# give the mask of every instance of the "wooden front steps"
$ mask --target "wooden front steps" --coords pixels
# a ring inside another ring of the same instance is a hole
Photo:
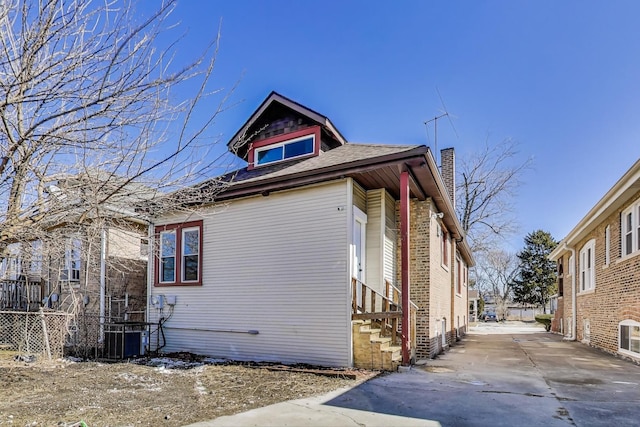
[[[400,346],[393,346],[391,337],[380,336],[381,330],[373,327],[370,320],[356,320],[352,322],[354,365],[357,368],[377,370],[396,371],[402,360]]]

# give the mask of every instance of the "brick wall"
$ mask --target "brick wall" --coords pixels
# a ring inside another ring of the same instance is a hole
[[[450,243],[448,247],[448,266],[443,265],[440,251],[441,237],[436,236],[437,225],[434,220],[434,238],[433,242],[434,252],[434,257],[433,262],[430,267],[432,279],[431,288],[430,311],[430,318],[432,322],[431,330],[432,336],[438,335],[438,339],[434,341],[434,346],[431,348],[430,355],[432,357],[445,350],[455,339],[454,334],[455,320],[452,316],[453,304],[453,273],[455,265],[455,241],[449,237]],[[442,335],[443,321],[444,320],[444,332],[446,344],[443,344]]]
[[[575,246],[576,252],[576,288],[580,289],[579,259],[579,253],[586,242],[595,238],[595,272],[596,282],[594,291],[590,293],[577,294],[577,339],[582,340],[586,339],[583,328],[584,322],[588,321],[590,325],[589,344],[610,352],[618,352],[618,323],[627,319],[640,321],[640,255],[632,256],[621,260],[620,227],[620,213],[634,201],[640,198],[639,191],[623,206],[595,227],[588,236],[583,239]],[[564,313],[567,318],[571,309],[571,285],[569,280],[565,279],[564,288]],[[605,265],[605,227],[610,224],[611,248],[610,257],[611,261],[609,265]]]
[[[564,304],[565,297],[559,297],[558,300],[557,307],[556,311],[552,320],[551,331],[557,333],[563,333],[566,335],[568,331],[564,327],[565,318],[564,313]]]
[[[140,258],[140,237],[124,239],[125,233],[111,233],[110,237],[119,236],[116,240],[117,244],[113,245],[110,239],[106,267],[106,313],[115,317],[124,313],[124,304],[125,294],[128,295],[129,312],[134,311],[138,312],[130,320],[144,320],[144,311],[146,307],[146,286],[147,262]],[[79,299],[88,298],[87,304],[81,306],[84,314],[96,316],[100,313],[100,259],[101,243],[99,237],[87,238],[83,241],[80,280],[69,284],[59,281],[58,273],[64,265],[64,253],[52,259],[48,266],[50,270],[49,275],[52,285],[53,291],[60,293],[59,308],[65,310],[69,308],[73,301],[72,293]],[[112,300],[111,309],[107,306]],[[133,258],[137,253],[137,259]]]
[[[416,359],[432,358],[443,350],[440,333],[442,318],[446,323],[446,340],[448,346],[455,338],[455,324],[452,320],[452,270],[455,246],[451,245],[449,257],[449,268],[443,268],[440,253],[440,238],[437,234],[438,225],[437,220],[431,218],[431,213],[437,211],[431,199],[423,201],[412,199],[410,205],[410,271],[411,299],[418,307],[416,319]],[[459,299],[461,321],[466,318],[467,309],[466,288],[463,295]],[[396,220],[399,225],[399,202],[396,202]],[[397,280],[401,282],[401,271],[398,271]],[[398,248],[398,265],[400,265],[400,249]],[[459,308],[456,304],[456,314]]]
[[[416,359],[429,358],[429,297],[430,291],[429,287],[430,281],[429,269],[430,257],[430,240],[431,233],[429,228],[430,222],[431,200],[421,201],[412,198],[410,205],[410,284],[411,288],[410,298],[418,307],[416,314]],[[399,214],[399,202],[396,202],[396,223],[400,225]],[[400,245],[398,245],[398,265],[401,265]],[[398,283],[401,283],[401,269],[398,269]]]
[[[457,292],[457,284],[453,283],[452,286],[453,310],[452,317],[454,330],[452,339],[455,341],[466,334],[469,310],[468,289],[468,284],[465,280],[466,278],[461,277],[460,293]],[[460,258],[461,262],[460,275],[465,276],[464,268],[461,268],[464,263],[461,256]]]

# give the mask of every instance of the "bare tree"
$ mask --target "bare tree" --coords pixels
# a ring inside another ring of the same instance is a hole
[[[457,197],[458,215],[473,252],[477,254],[495,246],[496,239],[503,238],[514,232],[515,228],[512,199],[521,183],[522,173],[531,166],[531,158],[521,162],[517,161],[517,143],[511,139],[507,139],[494,146],[487,144],[480,151],[473,154],[466,159],[462,158],[459,163],[456,193]]]
[[[478,272],[476,285],[485,295],[488,294],[493,298],[496,308],[496,314],[499,319],[505,319],[508,311],[508,303],[511,299],[514,282],[518,275],[519,271],[519,262],[516,255],[500,249],[492,249],[481,253],[477,263]]]
[[[139,202],[151,198],[158,192],[177,189],[202,177],[218,159],[210,157],[212,138],[208,138],[207,130],[222,107],[220,100],[204,114],[197,107],[218,92],[210,88],[210,78],[215,62],[218,38],[215,34],[200,56],[187,64],[173,63],[180,41],[167,43],[163,37],[174,25],[169,21],[175,0],[162,1],[156,11],[144,17],[129,0],[4,0],[0,9],[0,182],[0,245],[43,237],[38,234],[63,218],[80,224],[88,218],[102,218],[105,207],[125,218]],[[146,191],[130,191],[133,182],[146,185]]]
[[[219,34],[213,33],[200,54],[186,63],[176,58],[185,56],[177,23],[171,20],[176,0],[157,2],[155,11],[137,10],[135,0],[0,0],[0,266],[6,279],[6,270],[13,270],[14,283],[2,282],[0,286],[18,286],[15,280],[26,282],[32,272],[45,289],[45,298],[68,298],[66,310],[100,312],[100,329],[110,308],[104,299],[125,295],[135,273],[142,284],[139,305],[144,307],[145,262],[140,252],[148,232],[146,217],[151,199],[154,214],[193,204],[204,197],[210,198],[224,183],[181,193],[181,197],[157,197],[187,187],[224,171],[219,152],[214,150],[217,139],[211,135],[211,125],[225,106],[230,92],[213,88],[211,78],[217,55]],[[116,254],[106,267],[102,258],[107,233],[112,254]],[[111,289],[105,294],[104,276],[109,276]],[[0,301],[10,295],[1,288]]]

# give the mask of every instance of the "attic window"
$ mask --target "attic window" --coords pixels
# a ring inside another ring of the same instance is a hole
[[[283,142],[279,144],[271,145],[256,149],[255,152],[256,166],[271,163],[296,158],[314,153],[315,139],[315,135],[308,135],[303,137]]]

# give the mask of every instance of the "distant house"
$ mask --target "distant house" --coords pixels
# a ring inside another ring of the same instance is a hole
[[[478,290],[474,290],[470,289],[468,292],[468,298],[470,306],[469,309],[470,321],[477,322],[481,313],[479,311],[479,306],[481,298]]]
[[[240,360],[259,360],[339,366],[394,367],[402,355],[404,363],[436,355],[466,332],[468,321],[468,267],[474,263],[454,210],[454,150],[443,150],[442,175],[428,147],[417,145],[378,145],[349,143],[328,118],[275,92],[270,94],[229,142],[228,149],[248,164],[234,173],[229,186],[189,214],[182,211],[153,218],[154,257],[150,258],[149,320],[163,325],[151,338],[152,350],[185,351]],[[222,180],[202,183],[198,188],[205,188]]]
[[[48,188],[49,202],[46,207],[48,215],[39,222],[38,232],[34,231],[30,238],[8,244],[4,254],[0,259],[0,310],[34,311],[42,307],[65,310],[76,301],[81,301],[82,312],[102,317],[102,322],[117,318],[121,320],[144,320],[146,305],[147,221],[132,210],[127,210],[122,206],[132,206],[136,200],[153,198],[148,189],[132,183],[125,184],[111,202],[87,211],[84,192],[89,192],[94,185],[104,189],[110,184],[119,188],[121,183],[114,183],[115,178],[111,175],[108,180],[100,173],[87,172],[80,175],[65,175],[52,179]]]
[[[558,264],[558,286],[557,307],[553,324],[553,330],[564,335],[610,352],[619,354],[640,361],[640,160],[638,160],[570,232],[549,256]]]

